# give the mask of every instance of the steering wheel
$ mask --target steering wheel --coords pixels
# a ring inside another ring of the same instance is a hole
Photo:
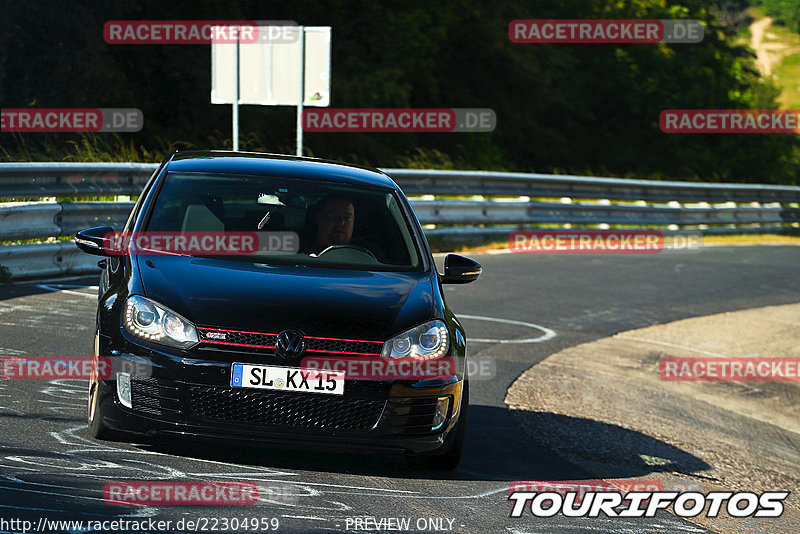
[[[342,244],[338,245],[332,245],[326,248],[318,254],[318,258],[322,256],[328,252],[343,249],[352,249],[362,253],[368,256],[377,262],[380,262],[375,255],[368,249],[364,247],[356,245],[348,244]]]

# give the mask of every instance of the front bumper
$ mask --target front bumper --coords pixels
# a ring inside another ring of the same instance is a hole
[[[433,453],[443,447],[458,421],[463,382],[455,377],[445,381],[381,381],[347,380],[343,396],[298,392],[288,392],[230,387],[232,361],[258,362],[266,365],[281,364],[256,355],[205,352],[202,358],[180,356],[124,341],[118,351],[104,343],[107,353],[134,363],[139,378],[134,377],[131,383],[133,408],[124,407],[118,400],[114,380],[99,382],[99,415],[105,425],[113,429],[155,437],[184,436],[201,439],[296,448],[377,452]],[[432,423],[437,401],[441,396],[450,399],[445,422],[434,429]]]

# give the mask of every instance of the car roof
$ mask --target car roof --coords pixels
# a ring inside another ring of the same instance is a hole
[[[166,166],[166,170],[172,172],[210,172],[214,173],[256,175],[291,177],[310,179],[316,178],[327,181],[357,185],[387,188],[400,190],[391,178],[377,169],[335,161],[286,155],[249,152],[217,151],[181,151],[173,154]]]

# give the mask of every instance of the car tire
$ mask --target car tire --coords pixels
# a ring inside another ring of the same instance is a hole
[[[466,432],[468,419],[469,405],[469,381],[465,379],[464,384],[464,388],[461,399],[460,413],[456,428],[451,433],[450,443],[445,445],[446,449],[444,452],[438,452],[434,454],[422,456],[413,456],[408,458],[409,464],[430,470],[445,471],[452,471],[459,465],[462,455],[466,439]]]
[[[89,433],[92,438],[110,441],[119,441],[121,436],[120,433],[106,426],[102,421],[102,417],[100,407],[100,392],[101,384],[98,380],[93,383],[90,381],[88,404],[88,416]]]

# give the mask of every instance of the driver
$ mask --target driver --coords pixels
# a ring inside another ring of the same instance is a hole
[[[319,209],[316,215],[316,225],[315,242],[308,246],[308,252],[317,255],[328,247],[335,245],[341,245],[349,243],[352,237],[354,225],[354,206],[352,201],[345,197],[328,196],[321,199],[317,205]]]

